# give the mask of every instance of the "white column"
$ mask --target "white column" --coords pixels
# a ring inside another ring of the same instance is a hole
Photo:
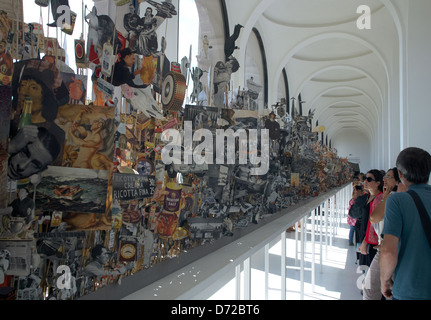
[[[330,203],[329,199],[327,199],[325,205],[325,249],[326,259],[328,259],[328,228],[329,210]]]
[[[312,241],[312,263],[311,276],[312,288],[312,292],[315,292],[315,244],[315,219],[317,208],[311,212],[312,218],[312,235],[311,233]]]
[[[251,298],[251,257],[248,257],[244,262],[244,300],[250,300]]]
[[[240,290],[241,282],[241,264],[238,264],[235,268],[235,278],[236,282],[235,289],[236,287],[235,298],[237,300],[241,300],[241,288]]]
[[[322,206],[323,205],[319,206],[320,216],[319,215],[320,225],[320,235],[319,239],[320,243],[320,271],[322,274],[323,270],[323,213]]]
[[[295,266],[297,266],[298,258],[298,243],[299,239],[298,234],[298,222],[296,222],[295,225]]]
[[[301,223],[301,258],[300,279],[300,300],[304,300],[304,278],[305,258],[306,236],[306,229],[307,231],[306,224],[306,219],[307,218],[303,217]]]
[[[334,194],[331,198],[331,246],[333,246],[333,243],[336,232],[336,205],[335,196]]]
[[[281,262],[281,300],[286,300],[286,232],[284,231],[281,235]]]
[[[269,243],[265,245],[264,250],[265,262],[264,260],[265,266],[265,300],[268,300],[269,281],[269,280]]]

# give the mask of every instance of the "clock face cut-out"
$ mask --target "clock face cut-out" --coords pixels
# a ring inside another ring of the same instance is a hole
[[[137,250],[136,249],[136,245],[132,243],[124,243],[121,245],[120,252],[120,258],[119,260],[123,262],[127,262],[134,261],[135,259]]]

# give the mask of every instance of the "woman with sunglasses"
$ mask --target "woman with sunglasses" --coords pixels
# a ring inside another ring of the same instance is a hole
[[[370,216],[370,220],[379,236],[379,240],[381,240],[380,235],[377,229],[382,230],[383,226],[382,225],[378,226],[379,223],[383,223],[384,217],[385,204],[388,197],[392,194],[396,192],[402,192],[407,191],[406,187],[402,183],[399,177],[397,168],[392,168],[388,170],[383,178],[384,185],[383,186],[383,198],[381,204],[379,204]]]
[[[367,197],[365,203],[361,205],[362,213],[360,217],[359,217],[355,226],[356,236],[356,242],[358,246],[358,255],[359,265],[363,265],[369,267],[377,251],[374,246],[378,245],[378,237],[370,221],[370,215],[382,200],[383,196],[383,176],[379,170],[374,169],[367,172],[364,183],[364,189],[369,193],[363,197]]]
[[[381,292],[380,279],[379,256],[379,248],[382,240],[381,233],[383,229],[383,223],[386,199],[392,194],[398,191],[399,193],[406,190],[399,177],[397,168],[392,168],[388,170],[383,178],[383,189],[382,200],[372,212],[370,215],[370,222],[374,229],[378,237],[378,241],[377,252],[373,259],[364,281],[364,289],[363,300],[380,300],[384,299]]]

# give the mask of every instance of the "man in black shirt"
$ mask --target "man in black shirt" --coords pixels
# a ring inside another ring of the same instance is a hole
[[[112,78],[112,84],[115,86],[121,86],[122,84],[126,84],[132,87],[139,88],[145,88],[149,85],[144,84],[142,85],[137,85],[134,80],[136,75],[138,75],[141,71],[141,69],[136,70],[135,72],[131,72],[130,69],[136,62],[135,52],[128,48],[122,49],[119,54],[120,56],[120,61],[115,64],[114,70]]]
[[[268,118],[265,122],[265,129],[268,129],[269,131],[269,136],[271,140],[278,140],[280,136],[280,127],[279,123],[275,120],[275,116],[276,117],[274,112],[271,112],[269,115],[269,120]]]

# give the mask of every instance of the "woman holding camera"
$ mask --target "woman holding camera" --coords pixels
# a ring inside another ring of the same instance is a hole
[[[350,210],[351,206],[354,204],[356,199],[364,194],[363,186],[358,176],[355,176],[352,183],[353,188],[352,197],[349,202],[349,205],[348,210]],[[355,226],[357,219],[353,218],[349,215],[347,218],[347,222],[350,227],[349,236],[349,246],[353,246],[354,242]]]

